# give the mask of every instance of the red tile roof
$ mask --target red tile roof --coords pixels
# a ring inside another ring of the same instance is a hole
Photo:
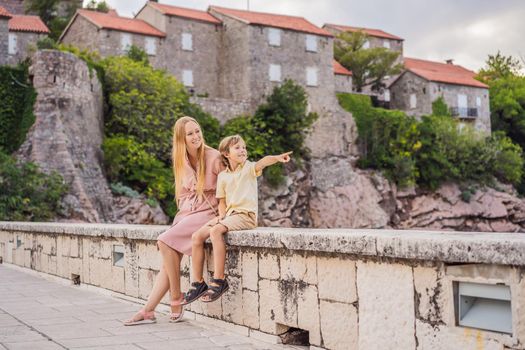
[[[323,36],[332,37],[333,35],[325,30],[316,26],[302,17],[291,16],[274,14],[240,10],[226,8],[214,6],[210,6],[208,10],[213,10],[230,17],[240,20],[249,24],[261,25],[296,31],[319,35]]]
[[[50,32],[48,28],[40,18],[41,17],[35,16],[17,15],[13,15],[11,19],[9,20],[8,25],[9,31],[26,32],[30,32],[47,34]]]
[[[170,16],[175,16],[179,17],[192,19],[200,21],[207,22],[215,24],[223,24],[220,20],[213,16],[209,13],[204,11],[197,10],[185,8],[168,5],[150,1],[148,4],[152,7],[159,10],[164,14]]]
[[[475,77],[476,73],[458,65],[430,61],[411,58],[404,58],[405,69],[425,79],[430,81],[446,83],[450,84],[470,86],[482,88],[488,88],[488,86],[473,78]]]
[[[361,31],[366,34],[370,36],[382,38],[395,40],[399,40],[403,41],[404,39],[400,37],[391,34],[378,29],[364,28],[333,24],[325,24],[323,27],[327,26],[344,32],[348,31],[352,32],[356,32]]]
[[[0,6],[0,17],[9,18],[13,17],[12,16],[5,8]]]
[[[352,72],[347,69],[334,59],[333,62],[333,66],[334,74],[352,76]]]
[[[165,37],[166,34],[142,20],[123,17],[116,16],[112,14],[108,14],[100,12],[82,9],[77,11],[77,15],[80,15],[88,20],[100,28],[146,35],[150,36]]]

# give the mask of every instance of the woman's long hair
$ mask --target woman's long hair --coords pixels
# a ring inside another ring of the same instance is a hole
[[[174,125],[173,134],[173,147],[172,152],[173,162],[173,170],[175,181],[175,193],[177,202],[178,202],[183,181],[185,174],[185,166],[187,154],[187,151],[185,139],[186,136],[185,127],[188,122],[193,122],[197,124],[201,130],[202,143],[197,152],[198,163],[196,191],[200,199],[203,195],[204,191],[205,175],[206,171],[205,166],[205,151],[206,147],[204,136],[199,123],[194,118],[187,116],[185,116],[178,119]]]

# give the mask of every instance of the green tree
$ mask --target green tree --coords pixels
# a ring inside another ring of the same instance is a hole
[[[441,95],[440,97],[435,100],[432,104],[432,115],[437,116],[444,116],[451,117],[451,113],[449,108],[444,99]]]
[[[399,56],[399,53],[382,47],[370,48],[364,48],[365,44],[369,39],[368,35],[361,31],[357,32],[345,32],[338,35],[335,41],[334,48],[334,53],[335,59],[352,72],[353,91],[361,92],[365,86],[371,86],[372,90],[377,91],[384,87],[383,81],[385,76],[399,74],[403,67],[395,62]]]
[[[478,74],[477,79],[490,85],[490,82],[498,80],[515,76],[520,76],[523,66],[519,60],[511,56],[504,56],[498,51],[496,55],[489,55],[489,56],[486,62],[486,66],[481,69]]]
[[[63,31],[78,8],[76,1],[70,4],[64,16],[58,16],[58,6],[61,0],[26,0],[26,12],[36,13],[50,29],[50,38],[57,41]]]
[[[111,8],[107,3],[106,1],[102,0],[103,1],[90,0],[86,6],[87,9],[95,10],[96,11],[106,13],[110,11],[112,9]]]

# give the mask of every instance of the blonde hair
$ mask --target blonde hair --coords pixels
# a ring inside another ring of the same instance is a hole
[[[198,165],[197,172],[197,180],[196,191],[199,197],[203,197],[206,170],[205,165],[205,149],[207,148],[200,124],[193,118],[188,116],[187,116],[183,116],[176,121],[173,130],[173,141],[172,152],[173,170],[175,181],[175,190],[176,200],[178,201],[180,195],[180,191],[182,187],[182,182],[185,175],[185,169],[187,150],[185,139],[186,135],[185,127],[187,123],[192,122],[196,123],[201,130],[202,143],[197,152]]]
[[[229,169],[233,171],[235,169],[231,169],[231,167],[229,161],[226,157],[225,154],[229,154],[230,150],[230,147],[236,144],[241,141],[245,142],[241,136],[237,134],[235,135],[228,136],[222,139],[219,145],[219,149],[218,149],[221,155],[221,160],[225,166]]]

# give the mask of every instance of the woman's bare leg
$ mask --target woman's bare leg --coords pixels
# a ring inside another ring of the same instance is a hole
[[[204,243],[209,236],[210,235],[208,226],[204,226],[197,231],[192,235],[192,272],[193,281],[199,282],[203,282],[203,272],[205,256],[204,247]]]
[[[171,300],[175,300],[180,298],[181,294],[180,285],[180,263],[182,258],[182,254],[181,254],[164,243],[160,241],[158,243],[159,249],[163,258],[163,267],[168,279],[169,285]],[[172,311],[177,313],[181,311],[181,305],[177,306],[171,306]]]
[[[155,310],[155,309],[169,289],[169,282],[167,274],[165,270],[164,266],[161,266],[159,273],[156,278],[155,282],[149,295],[146,303],[144,307],[145,311],[151,311]]]
[[[163,258],[163,263],[157,276],[147,301],[143,309],[147,312],[154,311],[168,290],[172,291],[170,294],[172,299],[180,297],[180,262],[182,258],[182,254],[174,250],[160,241],[158,245]],[[131,320],[136,321],[142,319],[142,315],[140,313],[136,313]],[[181,312],[181,307],[179,306],[172,307],[172,312]],[[170,272],[173,280],[173,284],[170,279]],[[163,254],[163,248],[166,252]],[[171,250],[170,253],[167,249]]]

